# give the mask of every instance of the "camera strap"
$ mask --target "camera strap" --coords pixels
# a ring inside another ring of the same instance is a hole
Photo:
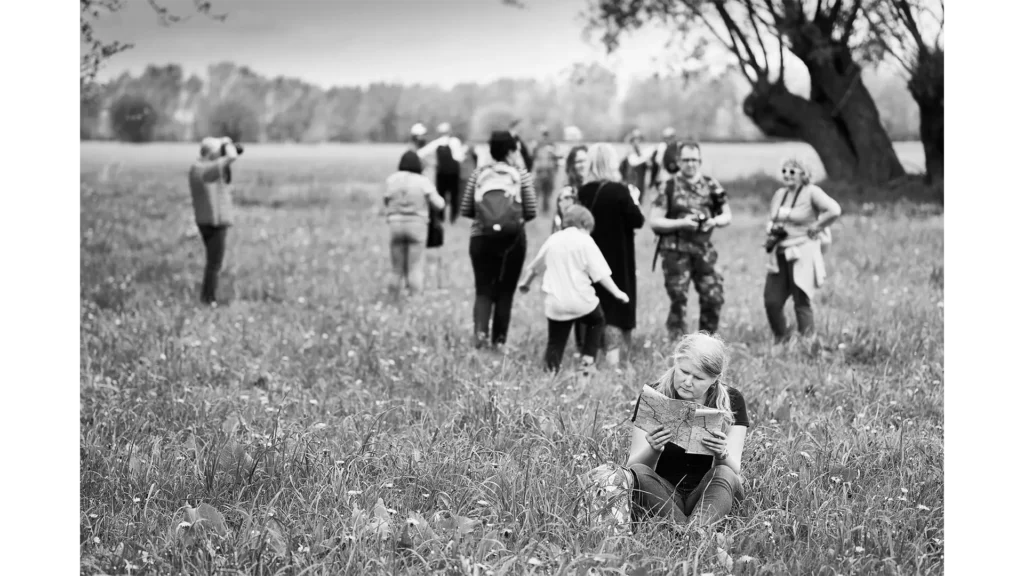
[[[789,189],[787,188],[783,198],[775,212],[772,219],[773,223],[777,222],[779,211],[780,213],[781,208],[785,203],[789,195]],[[790,212],[795,206],[795,204],[799,196],[803,189],[802,185],[794,194],[793,198],[790,204]]]

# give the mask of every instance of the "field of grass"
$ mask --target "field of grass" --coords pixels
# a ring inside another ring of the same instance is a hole
[[[370,147],[348,158],[293,149],[288,161],[246,154],[236,167],[240,219],[229,235],[229,253],[221,291],[228,302],[215,310],[196,306],[204,252],[193,222],[185,174],[194,149],[83,144],[81,174],[81,265],[80,552],[82,573],[395,574],[941,574],[943,570],[943,214],[939,204],[865,203],[839,190],[845,213],[835,232],[827,285],[816,299],[820,342],[772,346],[761,302],[765,257],[760,247],[770,180],[752,175],[730,183],[735,224],[715,234],[727,286],[721,333],[733,349],[728,381],[744,392],[753,423],[743,457],[746,498],[723,529],[707,538],[648,525],[629,535],[590,525],[582,511],[576,476],[601,463],[626,460],[629,409],[640,388],[667,367],[663,322],[668,307],[660,272],[649,271],[654,237],[646,227],[638,233],[639,321],[631,367],[600,371],[585,388],[568,372],[554,379],[540,370],[546,330],[540,294],[516,296],[508,355],[474,352],[471,343],[472,273],[467,254],[468,223],[449,228],[442,254],[442,282],[417,299],[396,306],[385,301],[386,227],[373,208],[383,179],[398,158]],[[530,255],[535,254],[551,226],[546,217],[528,225]],[[779,162],[762,151],[767,170]],[[695,294],[687,318],[696,322]]]

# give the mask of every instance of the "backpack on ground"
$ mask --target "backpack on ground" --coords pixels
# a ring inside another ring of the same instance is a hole
[[[455,160],[449,145],[439,145],[436,150],[437,160],[437,173],[450,176],[460,174],[460,164]]]
[[[516,236],[521,232],[523,225],[523,216],[521,192],[522,177],[518,169],[504,164],[495,164],[482,169],[477,177],[474,196],[476,219],[484,236],[501,237]]]

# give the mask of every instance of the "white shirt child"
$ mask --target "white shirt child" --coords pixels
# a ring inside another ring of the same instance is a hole
[[[543,259],[545,269],[541,288],[545,295],[545,314],[548,319],[559,321],[567,321],[582,317],[596,309],[599,303],[593,284],[611,276],[611,270],[603,255],[590,235],[574,226],[554,233],[544,243],[531,265],[532,268]]]

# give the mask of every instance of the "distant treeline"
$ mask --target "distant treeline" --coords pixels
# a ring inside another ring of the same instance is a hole
[[[209,67],[207,77],[185,76],[179,65],[149,66],[138,78],[127,74],[100,86],[81,105],[81,138],[138,141],[194,141],[207,134],[226,134],[248,142],[397,142],[405,139],[412,124],[422,122],[432,129],[443,120],[449,122],[457,134],[480,141],[495,127],[504,127],[513,118],[521,118],[526,137],[536,137],[539,126],[547,126],[557,139],[566,125],[580,127],[586,140],[619,140],[636,127],[649,139],[657,139],[663,127],[672,126],[682,135],[708,141],[757,141],[765,138],[743,113],[742,104],[748,87],[738,75],[728,73],[717,77],[653,77],[630,83],[622,100],[617,99],[619,79],[609,70],[597,64],[576,64],[555,83],[526,79],[501,79],[484,84],[462,83],[448,89],[430,85],[386,83],[324,89],[295,78],[265,78],[245,66],[223,63]],[[918,139],[918,109],[901,78],[865,73],[865,81],[876,102],[887,130],[894,140]]]

